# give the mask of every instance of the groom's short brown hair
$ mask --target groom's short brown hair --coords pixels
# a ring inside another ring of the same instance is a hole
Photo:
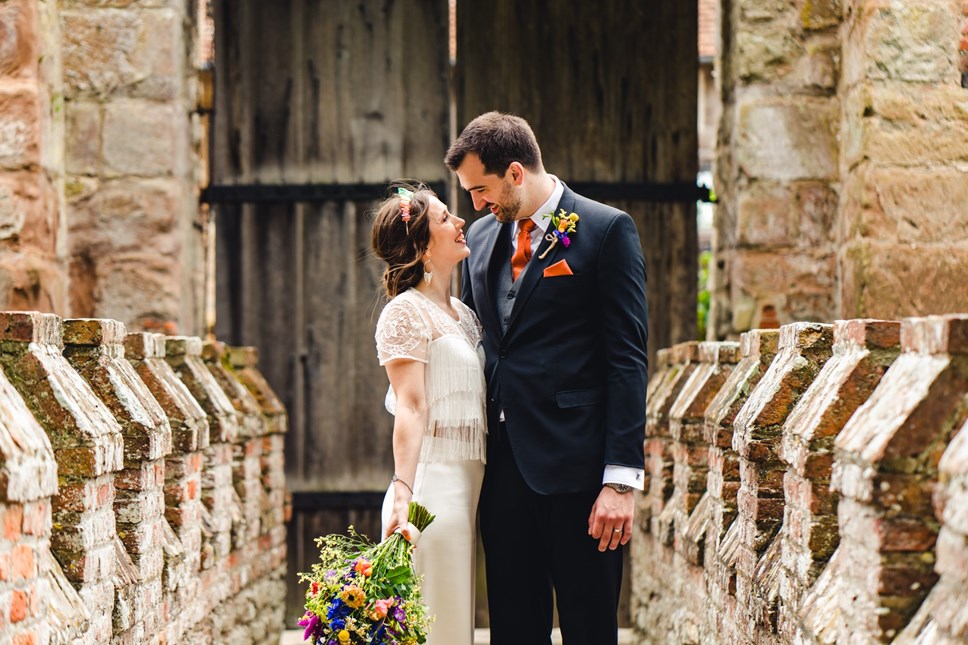
[[[486,173],[503,177],[509,165],[515,160],[530,171],[536,171],[541,168],[541,155],[535,135],[526,120],[517,116],[492,111],[479,116],[469,123],[447,151],[444,161],[448,168],[455,171],[461,166],[467,154],[474,153],[480,158]]]

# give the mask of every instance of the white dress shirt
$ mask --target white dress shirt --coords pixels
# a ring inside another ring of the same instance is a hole
[[[563,194],[564,186],[555,176],[549,175],[554,181],[554,189],[546,201],[529,217],[536,225],[531,232],[532,256],[536,253],[550,222],[550,218],[545,216],[555,212]],[[604,470],[602,484],[611,483],[624,484],[638,490],[644,490],[644,470],[625,466],[607,464]],[[511,236],[512,254],[517,250],[517,239],[522,219],[515,222],[513,233]],[[500,420],[504,422],[504,413],[503,408],[500,413]],[[525,272],[530,264],[529,260],[529,264],[525,266]]]

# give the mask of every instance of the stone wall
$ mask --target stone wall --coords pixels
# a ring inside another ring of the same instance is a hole
[[[198,218],[197,182],[200,164],[195,150],[199,133],[192,131],[197,90],[193,62],[195,15],[187,2],[104,2],[100,0],[73,0],[60,3],[66,127],[64,149],[67,177],[67,207],[72,315],[117,318],[136,329],[200,331],[200,233],[192,227]]]
[[[201,331],[201,242],[198,227],[199,150],[204,138],[195,113],[196,93],[195,61],[197,4],[180,2],[104,2],[100,0],[11,0],[0,5],[0,238],[0,309],[35,309],[65,315],[119,318],[135,329]]]
[[[842,46],[842,141],[841,178],[843,193],[838,221],[841,316],[900,317],[910,315],[964,311],[968,302],[968,291],[963,286],[968,278],[968,188],[963,169],[968,157],[968,90],[962,87],[958,51],[963,5],[961,0],[912,0],[902,3],[855,0],[846,4]]]
[[[685,344],[664,351],[648,408],[650,432],[645,445],[665,437],[665,453],[675,455],[671,491],[656,482],[638,501],[649,510],[639,515],[632,543],[633,573],[632,617],[638,643],[704,643],[965,642],[968,633],[963,614],[968,577],[968,524],[964,521],[968,404],[968,315],[907,318],[902,323],[865,319],[839,321],[833,325],[794,322],[773,333],[756,329],[743,335],[739,349],[730,343]],[[694,409],[704,401],[705,449],[696,444]],[[689,476],[707,470],[705,492]],[[674,384],[689,370],[688,387]],[[660,473],[653,449],[651,474]],[[661,521],[674,506],[673,522]]]
[[[835,223],[838,203],[840,106],[838,94],[840,46],[838,41],[839,3],[835,0],[812,1],[788,0],[766,3],[755,0],[733,0],[721,3],[722,41],[720,68],[723,107],[714,187],[720,198],[716,211],[709,337],[722,338],[776,321],[832,320],[836,313],[836,280]]]
[[[962,76],[968,64],[966,5],[960,0],[915,0],[893,3],[876,0],[784,0],[767,4],[753,0],[723,0],[720,72],[724,113],[720,126],[716,189],[722,200],[717,209],[712,285],[711,338],[726,338],[759,326],[803,320],[867,317],[891,318],[966,310],[968,291],[962,286],[968,277],[968,185],[962,176],[968,155],[968,120]]]
[[[53,314],[0,312],[0,481],[0,641],[19,645],[55,643],[267,643],[278,639],[283,627],[286,558],[285,499],[281,433],[286,431],[284,411],[258,371],[255,350],[143,332],[128,334],[120,321],[92,319],[63,320]]]
[[[64,101],[61,77],[57,4],[54,0],[13,0],[0,5],[0,26],[3,36],[0,52],[0,308],[31,308],[67,312],[68,302],[67,251],[65,246],[66,216],[64,204]]]

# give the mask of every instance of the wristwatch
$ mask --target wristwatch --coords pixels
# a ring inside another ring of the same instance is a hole
[[[618,493],[623,494],[631,492],[634,489],[630,486],[625,484],[608,482],[603,485],[611,488]]]

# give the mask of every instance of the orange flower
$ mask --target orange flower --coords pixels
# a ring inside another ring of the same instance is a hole
[[[370,577],[372,573],[372,566],[365,558],[359,558],[354,566],[354,570],[358,573],[362,574],[366,577]]]
[[[353,609],[361,607],[365,601],[365,595],[362,589],[355,585],[349,585],[341,591],[340,596],[347,606]]]

